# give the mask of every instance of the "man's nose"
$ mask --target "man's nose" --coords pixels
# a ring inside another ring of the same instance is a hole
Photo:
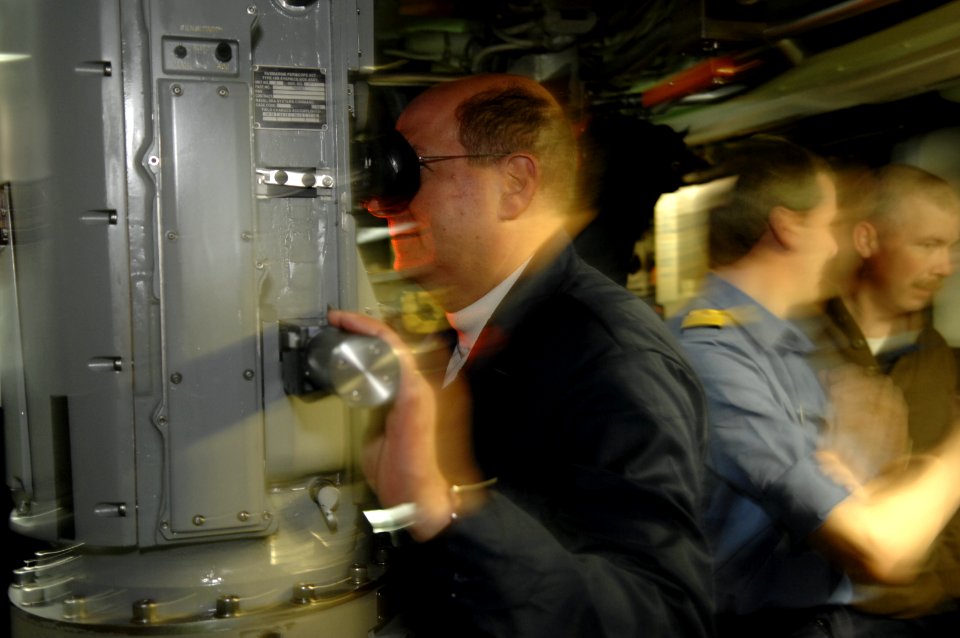
[[[828,234],[829,237],[827,246],[825,246],[831,259],[835,258],[839,251],[839,242],[837,236],[840,231],[839,227],[832,227],[830,232]]]
[[[957,247],[945,246],[938,252],[936,261],[933,270],[933,274],[943,277],[948,277],[955,271],[958,254]]]

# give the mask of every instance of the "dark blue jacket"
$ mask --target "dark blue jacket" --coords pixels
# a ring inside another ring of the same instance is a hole
[[[457,521],[436,539],[401,554],[403,605],[419,635],[528,637],[712,636],[711,570],[699,520],[705,434],[705,403],[700,385],[659,318],[642,301],[589,266],[567,245],[540,252],[495,312],[474,347],[464,370],[472,396],[474,452],[486,477],[499,477],[491,501],[475,514]]]

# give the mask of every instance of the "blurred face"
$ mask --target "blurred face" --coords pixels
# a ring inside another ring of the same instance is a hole
[[[833,288],[829,296],[838,295],[849,288],[851,280],[857,275],[862,263],[854,243],[854,229],[858,221],[869,216],[870,195],[875,187],[868,173],[852,171],[839,176],[843,181],[839,187],[837,218],[834,225],[837,231],[836,235],[838,246],[837,256],[832,260],[828,268],[828,277]]]
[[[864,279],[871,285],[888,309],[897,313],[915,312],[928,306],[946,278],[953,272],[952,252],[960,239],[960,213],[943,209],[917,193],[902,198],[891,219],[880,221],[877,226],[876,250],[867,258],[864,269]]]
[[[816,178],[823,196],[821,202],[814,208],[806,212],[803,222],[803,235],[801,249],[805,255],[805,262],[808,267],[802,276],[798,273],[797,282],[807,281],[810,285],[808,301],[817,301],[830,294],[833,283],[829,276],[829,268],[838,248],[836,236],[837,204],[836,190],[833,180],[825,174],[821,173]]]

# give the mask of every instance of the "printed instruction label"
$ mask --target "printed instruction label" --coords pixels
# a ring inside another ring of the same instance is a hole
[[[325,76],[320,70],[312,69],[273,67],[257,67],[254,72],[255,124],[261,128],[282,128],[319,129],[326,124],[326,93]]]

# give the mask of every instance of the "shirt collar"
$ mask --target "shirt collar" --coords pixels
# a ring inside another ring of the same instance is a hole
[[[531,259],[527,259],[514,271],[501,282],[482,297],[459,311],[445,314],[448,322],[458,332],[458,346],[465,356],[476,342],[482,330],[503,299],[516,282]]]

